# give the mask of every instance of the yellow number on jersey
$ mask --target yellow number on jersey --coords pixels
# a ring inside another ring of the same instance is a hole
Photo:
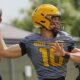
[[[55,59],[56,58],[54,53],[54,49],[52,48],[50,48],[49,56],[48,57],[48,52],[46,48],[39,48],[39,52],[40,51],[42,56],[43,64],[45,67],[49,67],[49,65],[57,67],[62,65],[63,63],[63,57],[61,55],[59,58],[59,62],[56,62]],[[49,62],[50,62],[50,63],[49,64]]]

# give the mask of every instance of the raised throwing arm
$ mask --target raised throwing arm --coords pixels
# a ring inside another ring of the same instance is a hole
[[[1,34],[0,35],[0,57],[7,58],[14,58],[19,57],[23,54],[21,54],[21,49],[19,45],[20,44],[16,44],[9,47],[7,47],[5,43]]]

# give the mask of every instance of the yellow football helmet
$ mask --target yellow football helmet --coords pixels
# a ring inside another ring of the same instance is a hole
[[[34,10],[32,14],[32,18],[33,22],[36,26],[36,27],[40,27],[44,26],[46,29],[51,30],[50,26],[50,22],[49,17],[57,15],[60,16],[60,11],[59,13],[58,7],[57,9],[54,5],[48,4],[43,4],[41,5]]]

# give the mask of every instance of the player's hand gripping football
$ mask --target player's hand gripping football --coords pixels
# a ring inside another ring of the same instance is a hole
[[[55,55],[62,56],[64,56],[66,52],[63,47],[63,44],[58,42],[55,42],[53,46],[51,46],[55,51]]]

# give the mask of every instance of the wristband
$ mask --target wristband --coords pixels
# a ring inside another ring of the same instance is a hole
[[[66,53],[63,57],[67,59],[69,59],[70,58],[70,54],[68,53]]]

